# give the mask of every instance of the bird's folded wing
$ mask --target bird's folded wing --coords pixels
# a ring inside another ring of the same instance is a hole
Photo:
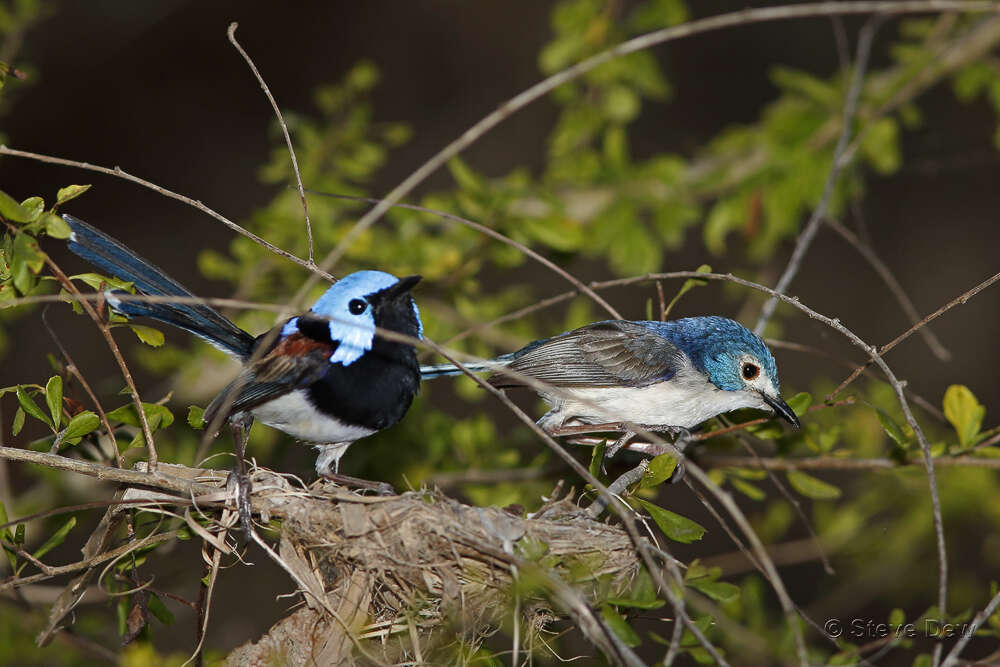
[[[239,375],[215,398],[205,411],[204,418],[207,424],[212,422],[220,410],[225,409],[226,416],[248,410],[300,388],[304,388],[321,379],[330,367],[329,358],[334,349],[334,345],[313,340],[299,334],[294,334],[279,341],[268,354],[243,368]]]
[[[518,353],[505,369],[499,371],[488,381],[499,387],[524,386],[525,382],[503,371],[507,370],[556,386],[569,387],[641,386],[669,379],[677,372],[683,363],[684,355],[674,344],[640,324],[626,321],[610,321],[592,324],[528,347],[522,353]]]

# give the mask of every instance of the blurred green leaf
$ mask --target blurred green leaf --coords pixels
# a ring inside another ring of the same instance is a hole
[[[787,474],[788,481],[799,493],[807,497],[820,500],[825,500],[836,499],[840,497],[842,492],[838,487],[798,470],[789,470]]]
[[[76,517],[71,517],[58,529],[32,554],[35,558],[40,559],[50,551],[64,542],[68,534],[76,526]]]
[[[707,529],[692,520],[641,499],[636,499],[650,515],[667,537],[676,541],[684,543],[690,543],[701,539]]]
[[[641,644],[641,638],[615,608],[609,604],[604,604],[601,608],[601,614],[607,624],[618,637],[629,647],[635,647]]]
[[[910,442],[900,427],[890,415],[880,408],[876,408],[879,421],[885,431],[895,443],[903,449],[907,449]]]
[[[205,427],[204,420],[204,415],[205,409],[198,406],[192,405],[188,408],[187,423],[193,428],[199,430],[203,429]]]
[[[174,615],[165,605],[159,597],[155,593],[151,593],[147,601],[147,607],[150,613],[160,621],[166,625],[172,625],[174,622]]]
[[[740,588],[728,582],[695,580],[688,584],[703,593],[707,596],[719,602],[730,602],[738,598],[740,593]]]
[[[12,424],[12,435],[17,436],[22,429],[25,423],[26,415],[23,409],[19,406],[16,411]]]
[[[161,427],[165,428],[171,425],[174,420],[172,413],[165,406],[143,402],[143,409],[146,414],[151,430]],[[117,421],[137,428],[141,425],[134,404],[128,403],[105,414],[110,421]]]
[[[607,442],[603,441],[593,448],[591,459],[589,466],[589,471],[593,477],[600,479],[604,459],[605,455]]]
[[[758,487],[737,477],[733,477],[729,479],[734,488],[753,500],[758,501],[764,500],[766,497],[766,493]]]
[[[142,342],[153,347],[159,347],[163,345],[164,341],[164,334],[158,329],[148,326],[129,323],[128,326],[138,338]]]
[[[50,377],[45,388],[45,396],[48,409],[52,419],[53,428],[58,430],[61,424],[62,416],[63,388],[62,378],[57,375]]]
[[[943,400],[943,409],[945,416],[952,425],[957,433],[960,445],[967,447],[975,443],[976,437],[979,433],[986,411],[985,407],[979,403],[974,394],[965,385],[950,385],[946,391]]]
[[[669,319],[669,314],[673,307],[679,300],[682,296],[695,287],[707,285],[709,281],[695,278],[691,278],[686,280],[671,301],[667,305],[662,315],[663,319]],[[710,265],[702,264],[695,270],[699,273],[711,273],[712,269]]]

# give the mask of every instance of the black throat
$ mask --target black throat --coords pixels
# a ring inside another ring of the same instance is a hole
[[[349,365],[333,363],[323,378],[308,387],[309,400],[316,409],[345,423],[378,430],[394,425],[406,413],[419,390],[420,374],[416,351],[410,344],[388,340],[376,335],[371,349]],[[419,337],[419,325],[411,297],[406,294],[376,306],[374,314],[375,326],[415,338]],[[313,327],[310,321],[304,328],[300,319],[300,332],[319,341],[323,335],[329,342],[329,329],[327,325]]]

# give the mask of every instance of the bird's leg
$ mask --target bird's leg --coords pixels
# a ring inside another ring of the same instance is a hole
[[[245,450],[248,433],[253,419],[249,414],[245,413],[233,417],[230,421],[233,433],[236,455],[236,467],[234,472],[236,487],[236,502],[242,528],[248,539],[253,529],[252,512],[250,498],[252,483],[247,473],[245,459]]]
[[[672,484],[681,481],[685,475],[684,460],[683,454],[693,441],[693,436],[687,428],[675,426],[657,425],[639,425],[640,429],[655,433],[664,433],[672,435],[674,439],[673,446],[682,454],[677,457],[677,465],[668,482]],[[637,434],[629,429],[620,439],[607,448],[605,458],[613,457],[617,452],[628,444]],[[659,453],[669,453],[668,450]]]

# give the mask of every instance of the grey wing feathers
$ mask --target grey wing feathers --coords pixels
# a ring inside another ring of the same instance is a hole
[[[531,346],[516,354],[506,369],[555,386],[574,387],[640,386],[668,379],[677,371],[684,356],[674,344],[639,324],[626,321],[609,321],[592,324]],[[500,370],[489,379],[490,383],[500,387],[522,386],[526,383]]]

